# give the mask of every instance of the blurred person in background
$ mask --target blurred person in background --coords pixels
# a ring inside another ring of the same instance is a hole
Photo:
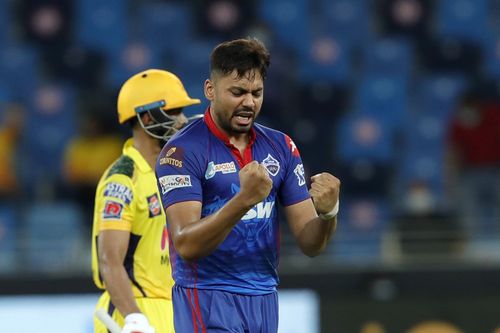
[[[0,201],[15,201],[21,194],[21,186],[18,172],[19,168],[17,164],[18,152],[18,148],[24,126],[24,110],[20,105],[12,103],[7,103],[1,107],[4,109],[0,127]]]
[[[94,207],[93,202],[96,186],[107,167],[121,155],[122,147],[122,140],[121,136],[110,131],[104,119],[102,109],[96,108],[93,111],[83,114],[79,122],[79,132],[71,139],[66,148],[63,160],[63,165],[62,170],[65,183],[68,188],[69,195],[79,203],[84,210],[84,214],[86,223],[85,227],[90,230]]]
[[[210,58],[210,78],[205,81],[205,95],[210,103],[203,119],[197,120],[173,137],[160,153],[156,166],[156,172],[171,241],[170,255],[175,283],[172,293],[175,329],[177,333],[207,332],[278,332],[278,286],[279,226],[276,201],[283,205],[289,225],[302,252],[311,257],[321,254],[336,229],[340,183],[337,178],[326,172],[313,176],[311,188],[308,192],[304,170],[299,152],[293,141],[283,133],[254,123],[263,103],[264,81],[270,61],[269,52],[260,41],[250,38],[225,42],[215,47]]]
[[[483,100],[471,93],[463,97],[459,106],[452,119],[449,130],[447,160],[447,182],[448,192],[454,200],[455,206],[466,227],[476,235],[490,236],[499,235],[500,229],[500,103],[496,101]]]
[[[190,120],[183,115],[183,108],[195,104],[199,104],[200,100],[190,98],[178,77],[167,71],[151,69],[136,74],[124,83],[118,97],[118,116],[120,124],[129,124],[132,130],[132,138],[125,142],[122,155],[104,173],[98,185],[96,193],[93,231],[92,238],[92,266],[94,282],[104,292],[98,301],[97,308],[104,308],[123,328],[122,333],[174,333],[172,315],[171,290],[173,283],[168,253],[168,239],[165,227],[165,217],[159,199],[154,171],[155,162],[163,144],[167,139]],[[108,332],[104,325],[94,318],[94,333]]]

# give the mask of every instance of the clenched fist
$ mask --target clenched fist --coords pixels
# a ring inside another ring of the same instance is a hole
[[[311,187],[309,191],[313,201],[316,210],[318,214],[327,214],[332,211],[339,199],[340,187],[340,180],[334,176],[326,172],[321,173],[311,177]]]
[[[257,162],[253,160],[252,162],[243,167],[239,172],[240,186],[240,194],[247,202],[251,206],[252,206],[262,201],[269,196],[273,183],[265,167]]]

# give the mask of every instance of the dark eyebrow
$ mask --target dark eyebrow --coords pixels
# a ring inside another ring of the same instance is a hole
[[[236,86],[232,86],[228,88],[230,89],[228,90],[235,90],[235,89],[239,91],[240,92],[246,93],[250,91],[242,87]],[[263,87],[259,87],[251,91],[253,93],[258,92],[263,90]]]

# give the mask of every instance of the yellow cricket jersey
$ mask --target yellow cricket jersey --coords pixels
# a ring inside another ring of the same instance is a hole
[[[124,144],[122,156],[111,165],[102,176],[98,184],[96,193],[92,237],[92,266],[94,282],[98,288],[106,289],[99,273],[98,262],[98,239],[100,230],[123,230],[131,233],[124,265],[129,276],[135,297],[146,297],[171,299],[171,290],[173,283],[168,252],[168,237],[166,227],[165,215],[161,204],[154,172],[143,157],[133,146],[133,142],[131,138]]]

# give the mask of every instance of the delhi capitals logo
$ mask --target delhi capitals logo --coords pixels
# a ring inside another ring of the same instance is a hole
[[[262,162],[262,164],[272,176],[276,176],[278,173],[280,169],[280,165],[278,161],[269,154],[268,155]]]

